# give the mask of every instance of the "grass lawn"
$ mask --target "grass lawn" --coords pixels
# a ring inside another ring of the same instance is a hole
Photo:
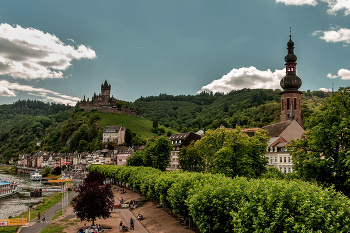
[[[140,135],[142,139],[149,139],[157,135],[153,133],[152,133],[151,129],[153,128],[153,122],[150,121],[144,118],[132,116],[126,114],[108,113],[110,112],[103,113],[105,112],[97,112],[99,113],[101,118],[99,121],[99,126],[102,128],[109,126],[121,125],[124,127],[128,128],[134,132],[135,133]],[[166,132],[170,129],[166,128],[165,129]]]

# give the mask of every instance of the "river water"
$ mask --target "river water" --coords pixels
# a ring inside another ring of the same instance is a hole
[[[10,172],[6,170],[0,170],[0,179],[5,178],[9,178],[7,179],[19,181],[20,188],[18,193],[4,198],[0,198],[0,219],[6,219],[10,216],[14,217],[20,214],[25,211],[27,211],[30,204],[36,204],[42,201],[42,197],[32,197],[30,199],[30,191],[40,188],[60,188],[60,186],[55,186],[45,185],[39,181],[30,181],[29,175],[19,174]],[[52,195],[52,192],[42,192],[43,197],[50,196]]]

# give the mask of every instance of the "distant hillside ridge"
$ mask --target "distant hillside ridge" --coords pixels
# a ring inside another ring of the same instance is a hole
[[[182,95],[176,96],[164,94],[157,96],[141,97],[135,101],[135,108],[146,118],[152,120],[157,119],[159,123],[165,126],[176,130],[180,132],[186,132],[190,131],[195,132],[200,129],[205,129],[218,128],[221,124],[227,127],[234,127],[238,124],[243,127],[262,127],[269,124],[278,122],[280,114],[280,96],[281,90],[263,89],[242,89],[225,94],[221,93],[203,92],[197,95]],[[325,98],[332,94],[321,91],[312,91],[308,90],[302,94],[302,111],[305,119],[322,104]]]

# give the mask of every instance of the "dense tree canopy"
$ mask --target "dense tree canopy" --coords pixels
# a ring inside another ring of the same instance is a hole
[[[195,132],[201,129],[214,129],[222,124],[226,127],[235,127],[238,119],[242,127],[261,127],[269,124],[278,122],[280,113],[280,94],[281,90],[253,89],[243,89],[241,90],[236,90],[226,94],[221,93],[203,92],[197,95],[182,95],[176,96],[164,94],[157,96],[141,97],[135,101],[135,105],[145,118],[152,120],[157,119],[160,124],[166,127],[170,127],[180,132]],[[322,103],[324,98],[330,94],[319,91],[307,91],[302,96],[302,110],[305,119]]]
[[[146,144],[145,149],[145,151],[137,151],[134,155],[134,156],[128,158],[127,161],[127,165],[130,166],[138,166],[151,167],[164,171],[168,165],[170,160],[170,153],[172,150],[172,146],[170,142],[167,138],[163,137],[159,137],[153,142],[154,141],[150,141]]]
[[[254,136],[250,137],[241,131],[239,127],[235,129],[220,128],[215,130],[207,130],[202,138],[189,147],[181,150],[179,157],[180,167],[185,170],[194,171],[202,169],[214,173],[222,173],[231,177],[237,176],[256,177],[260,176],[266,169],[267,161],[262,155],[264,155],[266,151],[266,145],[268,138],[266,135],[266,131],[262,130],[256,131]]]
[[[342,191],[348,195],[350,194],[349,190],[350,174],[350,131],[350,87],[345,88],[341,88],[329,98],[327,98],[322,106],[315,112],[311,115],[306,123],[309,129],[303,136],[301,140],[294,141],[291,147],[293,158],[294,168],[298,171],[299,175],[308,180],[314,180],[321,183],[334,184],[337,189]]]

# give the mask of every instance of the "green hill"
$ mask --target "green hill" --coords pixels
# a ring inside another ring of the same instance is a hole
[[[145,118],[130,116],[126,114],[108,113],[93,111],[85,112],[81,109],[58,104],[27,100],[18,101],[11,105],[0,105],[0,160],[6,161],[11,157],[16,157],[20,153],[33,153],[39,150],[44,150],[60,152],[91,151],[102,148],[102,131],[105,126],[112,125],[121,125],[127,128],[126,143],[130,145],[143,144],[147,141],[157,136],[180,132],[196,131],[203,129],[217,128],[222,124],[227,127],[234,127],[238,121],[242,127],[258,127],[277,122],[280,114],[280,90],[248,89],[244,89],[237,91],[233,91],[227,94],[203,92],[197,95],[183,95],[175,96],[164,94],[157,96],[142,97],[135,101],[135,106],[139,114]],[[302,110],[306,122],[309,115],[318,108],[329,94],[319,91],[307,91],[302,94]],[[153,130],[153,122],[156,118],[161,126],[157,130]],[[40,146],[35,145],[40,140],[42,141]]]
[[[253,89],[243,89],[236,91],[232,91],[228,94],[203,92],[197,95],[186,95],[175,96],[164,94],[158,96],[142,97],[135,101],[135,106],[139,113],[143,114],[144,117],[152,120],[157,119],[159,123],[177,130],[181,132],[191,131],[195,132],[199,129],[217,128],[222,124],[228,127],[235,127],[239,119],[240,126],[247,127],[261,127],[268,124],[278,122],[280,113],[280,94],[281,90]],[[302,98],[302,110],[305,119],[323,103],[324,98],[330,95],[321,91],[308,91],[303,93]]]
[[[71,110],[61,111],[56,114],[46,116],[42,114],[38,116],[28,113],[24,115],[15,114],[7,128],[0,131],[0,160],[6,161],[11,157],[15,158],[21,153],[32,153],[41,150],[60,152],[72,152],[76,151],[80,152],[97,150],[103,148],[102,139],[102,131],[104,127],[111,125],[121,125],[126,128],[126,143],[129,145],[133,144],[144,145],[146,140],[150,140],[158,136],[177,132],[160,126],[157,130],[153,129],[153,122],[141,117],[130,116],[126,114],[108,113],[94,111],[84,112],[83,109],[76,108]],[[41,146],[37,145],[37,141],[41,141]]]

